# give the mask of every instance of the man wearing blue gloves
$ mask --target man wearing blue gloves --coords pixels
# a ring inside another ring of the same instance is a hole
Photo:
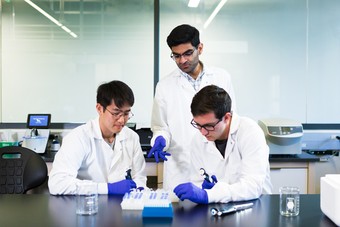
[[[137,133],[125,126],[127,122],[133,115],[131,109],[134,103],[134,96],[132,90],[124,83],[120,81],[112,81],[98,86],[96,110],[99,116],[95,119],[74,129],[63,139],[61,148],[56,154],[50,174],[48,184],[50,193],[54,195],[69,194],[76,194],[76,183],[82,181],[92,181],[98,184],[98,194],[104,194],[123,195],[133,189],[139,187],[146,187],[145,161]]]
[[[163,188],[167,190],[172,190],[176,185],[189,181],[190,150],[190,142],[196,130],[190,126],[190,121],[192,117],[190,111],[190,104],[193,97],[201,88],[211,84],[217,84],[229,92],[233,100],[233,110],[235,110],[235,102],[233,88],[230,76],[226,71],[220,68],[206,66],[199,60],[199,56],[203,51],[203,45],[200,41],[199,32],[196,28],[186,24],[182,24],[173,29],[167,38],[167,43],[171,51],[171,57],[178,67],[167,76],[160,80],[157,85],[154,99],[151,123],[151,128],[153,135],[151,142],[152,148],[147,157],[155,157],[156,162],[164,160],[163,183]]]
[[[248,118],[239,116],[231,111],[231,100],[227,92],[223,89],[213,85],[202,88],[194,97],[191,104],[191,110],[193,117],[191,123],[193,127],[199,130],[194,137],[191,144],[192,157],[190,168],[190,182],[180,184],[173,190],[180,200],[189,200],[193,202],[202,204],[213,203],[227,203],[231,201],[239,201],[255,199],[259,197],[262,193],[270,194],[272,186],[270,180],[269,159],[269,149],[266,143],[263,132],[256,122]],[[209,174],[214,174],[210,179]],[[202,175],[202,168],[204,171]]]

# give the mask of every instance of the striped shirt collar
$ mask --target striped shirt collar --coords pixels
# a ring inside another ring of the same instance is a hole
[[[205,73],[205,69],[203,64],[200,60],[199,64],[202,66],[202,70],[196,79],[196,80],[194,79],[188,74],[182,71],[180,71],[182,76],[184,76],[189,82],[193,87],[195,91],[198,91],[200,87],[202,80],[203,77]]]

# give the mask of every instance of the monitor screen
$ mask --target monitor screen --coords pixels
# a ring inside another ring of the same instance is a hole
[[[51,114],[28,114],[27,123],[27,128],[31,128],[30,129],[34,128],[41,129],[45,129],[49,128],[50,123],[51,119]]]

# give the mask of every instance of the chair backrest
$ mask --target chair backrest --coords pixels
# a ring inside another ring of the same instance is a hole
[[[29,190],[39,186],[44,183],[47,178],[47,166],[45,162],[40,155],[29,149],[24,147],[14,146],[8,146],[0,148],[0,194],[24,194]]]

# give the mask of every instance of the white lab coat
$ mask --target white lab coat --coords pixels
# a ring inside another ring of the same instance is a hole
[[[153,147],[155,139],[160,135],[164,137],[166,141],[166,145],[165,150],[171,154],[171,156],[167,156],[169,160],[164,162],[163,181],[163,188],[166,190],[173,190],[179,184],[189,181],[190,147],[190,142],[196,130],[190,123],[193,118],[191,112],[190,107],[193,97],[197,92],[186,78],[181,74],[179,69],[175,69],[171,74],[159,81],[157,85],[154,99],[151,126],[153,132],[153,136],[150,143]],[[225,89],[232,99],[232,108],[235,113],[236,107],[233,89],[230,76],[225,70],[217,68],[209,68],[204,66],[205,74],[202,79],[200,89],[208,85],[216,85]]]
[[[125,126],[116,136],[114,150],[103,139],[99,125],[99,118],[90,121],[86,124],[80,126],[71,131],[63,140],[61,148],[57,153],[54,160],[52,169],[50,173],[48,182],[49,188],[51,194],[75,194],[76,190],[76,182],[83,180],[88,180],[98,183],[98,194],[107,194],[108,190],[107,183],[113,183],[125,179],[126,171],[130,168],[132,169],[131,174],[138,187],[146,187],[145,161],[137,133]]]
[[[269,147],[267,146],[263,132],[256,122],[246,117],[239,117],[236,113],[233,116],[224,158],[216,147],[215,142],[209,141],[199,132],[195,135],[192,144],[191,181],[199,187],[203,184],[203,178],[199,173],[200,168],[204,168],[209,175],[215,175],[218,181],[212,189],[206,190],[208,195],[209,203],[226,203],[232,201],[238,201],[254,199],[258,198],[262,194],[271,194],[272,187],[270,179],[269,154]]]

